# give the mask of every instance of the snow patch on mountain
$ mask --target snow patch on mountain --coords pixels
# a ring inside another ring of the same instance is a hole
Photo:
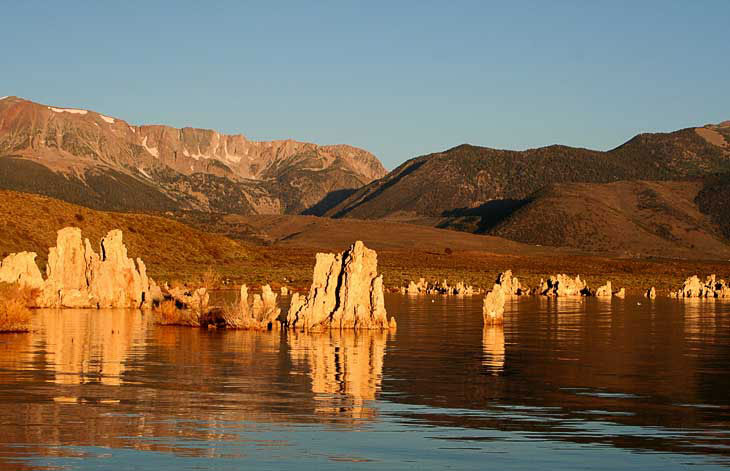
[[[57,113],[61,113],[65,112],[69,113],[74,114],[86,115],[88,112],[87,110],[64,108],[60,108],[50,107],[49,105],[48,109]]]
[[[159,153],[157,147],[151,147],[147,145],[147,136],[144,136],[142,142],[142,146],[152,155],[157,158],[159,158]]]

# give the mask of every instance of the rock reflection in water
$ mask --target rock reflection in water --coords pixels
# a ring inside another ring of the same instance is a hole
[[[366,401],[373,401],[381,387],[384,356],[388,337],[394,335],[386,331],[372,331],[332,330],[324,333],[290,333],[288,338],[291,357],[295,369],[308,369],[315,400],[322,402],[316,409],[316,413],[325,414],[341,415],[355,419],[365,419],[375,415],[375,409],[366,405]]]
[[[504,327],[501,325],[489,325],[483,327],[483,338],[482,342],[484,355],[481,363],[486,367],[488,373],[495,376],[500,374],[504,371],[505,355],[505,340]]]
[[[44,346],[46,363],[55,373],[53,381],[58,384],[81,384],[97,382],[106,385],[121,385],[125,362],[130,349],[134,343],[142,343],[147,331],[147,323],[140,310],[132,314],[124,310],[50,310],[46,312],[41,311],[35,316],[34,331],[31,335],[33,342],[41,342]]]

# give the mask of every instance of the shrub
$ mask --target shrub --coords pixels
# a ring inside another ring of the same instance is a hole
[[[0,332],[26,332],[30,330],[30,324],[32,313],[28,307],[32,302],[33,296],[33,292],[29,289],[22,287],[17,284],[0,283]]]
[[[209,291],[216,288],[220,286],[222,278],[221,274],[211,267],[210,267],[201,275],[200,286],[205,288]]]
[[[160,325],[200,326],[200,315],[188,309],[179,309],[175,300],[165,300],[157,306],[152,309],[156,317],[156,323]]]

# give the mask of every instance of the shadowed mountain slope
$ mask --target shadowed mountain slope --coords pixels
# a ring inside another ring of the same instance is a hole
[[[723,239],[721,231],[711,218],[701,212],[695,201],[703,186],[702,182],[658,182],[632,181],[603,184],[577,183],[555,184],[534,194],[530,201],[488,232],[489,233],[525,243],[576,248],[583,250],[603,252],[608,251],[627,256],[651,256],[693,258],[730,258],[730,247]]]
[[[624,180],[679,180],[730,170],[730,124],[724,123],[719,125],[685,129],[671,133],[641,134],[616,149],[606,152],[557,145],[523,151],[511,151],[464,145],[443,152],[417,157],[403,164],[384,177],[367,185],[325,213],[332,217],[379,218],[400,218],[437,224],[443,222],[440,218],[458,216],[459,211],[466,212],[497,200],[520,201],[549,184],[571,182],[605,183]]]

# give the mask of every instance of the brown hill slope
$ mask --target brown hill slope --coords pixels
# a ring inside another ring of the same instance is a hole
[[[285,284],[303,289],[310,284],[316,251],[321,250],[340,250],[356,239],[363,239],[378,250],[379,266],[389,287],[396,286],[408,280],[424,276],[431,279],[463,280],[484,287],[490,287],[500,271],[510,268],[525,282],[534,286],[540,279],[556,273],[580,274],[594,287],[610,279],[618,286],[625,286],[637,294],[651,284],[664,291],[677,286],[684,278],[693,274],[717,273],[727,278],[730,263],[710,260],[655,260],[616,258],[606,254],[586,254],[577,250],[530,246],[499,238],[419,226],[378,221],[341,220],[298,216],[226,216],[234,230],[248,223],[252,232],[268,237],[269,245],[254,245],[213,234],[161,217],[127,213],[101,212],[36,195],[0,190],[0,255],[25,250],[34,250],[44,259],[58,229],[69,225],[80,227],[95,245],[108,229],[121,228],[131,256],[144,258],[151,274],[159,280],[196,279],[211,266],[228,278],[254,286],[265,283]],[[207,222],[213,229],[226,229],[227,225],[215,226]]]
[[[192,209],[206,211],[228,211],[240,213],[298,213],[316,204],[333,192],[357,188],[386,174],[382,164],[369,152],[346,145],[324,146],[290,140],[263,142],[250,141],[244,135],[224,135],[211,130],[162,126],[132,126],[124,121],[91,111],[47,106],[14,97],[5,97],[0,102],[0,187],[34,192],[101,209],[128,210]],[[142,193],[138,198],[124,198],[121,193]]]
[[[670,133],[640,134],[618,148],[605,152],[562,146],[553,146],[523,151],[509,151],[464,145],[442,152],[415,158],[403,164],[384,177],[365,186],[325,213],[332,217],[377,218],[398,218],[438,224],[445,218],[460,217],[478,212],[483,216],[508,214],[533,193],[552,183],[573,182],[605,183],[624,180],[678,180],[730,170],[730,125],[724,124],[697,129],[691,128]]]
[[[488,233],[527,243],[576,248],[589,251],[614,252],[629,256],[645,256],[729,259],[730,247],[723,239],[721,232],[711,219],[700,211],[695,201],[703,186],[702,182],[658,182],[634,181],[603,184],[585,183],[568,183],[552,185],[532,196],[530,201],[492,229]]]
[[[200,273],[211,265],[228,272],[241,272],[251,258],[255,257],[255,251],[245,244],[231,240],[221,235],[206,233],[181,223],[161,217],[128,213],[103,212],[32,194],[0,190],[0,256],[4,258],[9,253],[23,251],[37,252],[39,267],[45,267],[49,247],[55,246],[57,230],[68,226],[81,227],[84,236],[95,246],[110,229],[122,229],[130,256],[144,259],[151,275],[165,279],[186,278],[191,274]]]
[[[697,195],[695,200],[700,211],[708,216],[719,228],[726,239],[730,241],[730,173],[712,176],[705,178],[702,188]]]

